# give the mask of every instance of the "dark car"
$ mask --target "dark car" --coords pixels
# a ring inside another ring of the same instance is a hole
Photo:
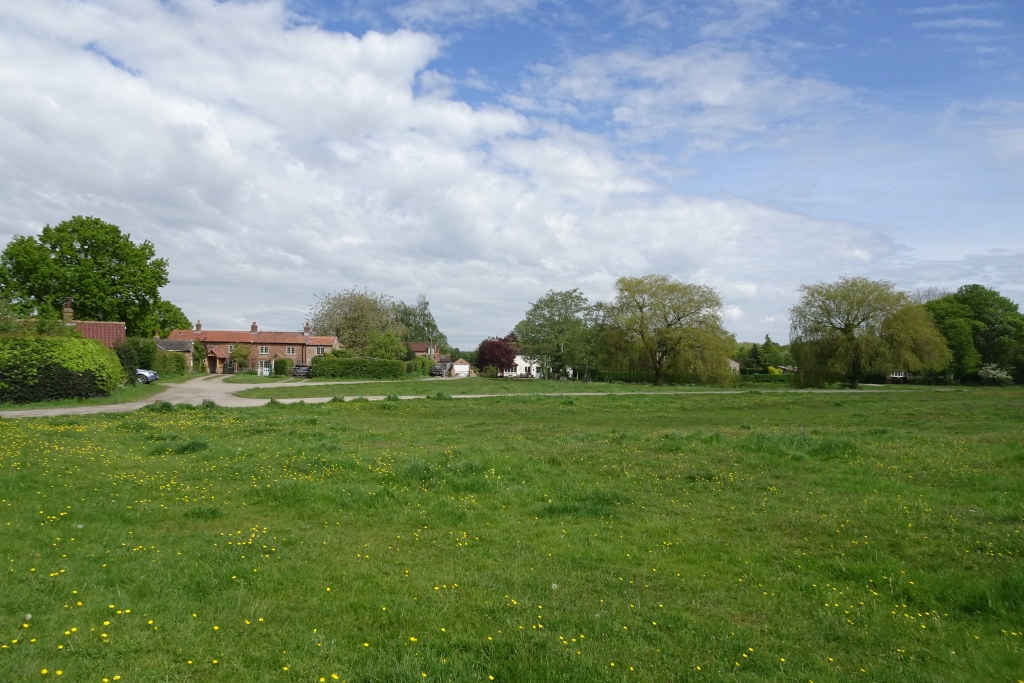
[[[137,382],[147,384],[158,380],[159,376],[157,372],[151,370],[141,369],[137,369],[135,377]]]
[[[444,376],[444,369],[442,365],[434,365],[429,372],[430,376]]]

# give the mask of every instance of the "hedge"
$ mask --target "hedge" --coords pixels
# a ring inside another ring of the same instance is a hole
[[[275,358],[273,364],[273,376],[290,376],[295,363],[293,359],[287,358]]]
[[[420,376],[429,376],[430,371],[435,364],[432,358],[425,356],[416,356],[415,358],[406,362],[407,373]]]
[[[0,338],[0,403],[25,403],[70,398],[85,398],[109,395],[122,381],[123,370],[116,354],[98,341],[73,337],[8,337]]]
[[[162,377],[174,377],[187,374],[188,370],[187,360],[184,353],[180,352],[172,352],[157,349],[151,369],[155,371]]]
[[[789,384],[795,381],[796,375],[792,374],[784,374],[780,375],[770,374],[754,374],[750,375],[741,375],[740,378],[741,383],[784,383]]]
[[[322,377],[372,379],[403,379],[406,375],[406,365],[405,361],[364,358],[343,358],[333,355],[316,356],[311,362],[311,377]]]

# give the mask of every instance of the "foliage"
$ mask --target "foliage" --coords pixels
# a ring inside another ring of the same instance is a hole
[[[594,365],[598,338],[597,318],[600,314],[600,308],[591,305],[578,289],[565,291],[551,290],[531,305],[524,319],[516,325],[515,332],[520,352],[528,359],[539,362],[545,372],[557,377],[566,375],[570,367],[585,373]]]
[[[15,236],[0,255],[0,287],[21,315],[27,316],[36,311],[48,310],[59,314],[67,297],[72,297],[76,318],[86,320],[125,321],[128,335],[150,334],[165,320],[186,328],[191,326],[178,309],[170,304],[161,305],[159,288],[167,284],[167,260],[155,258],[155,250],[149,240],[137,245],[116,226],[96,218],[76,216],[53,227],[46,225],[38,237]]]
[[[647,275],[642,277],[622,277],[615,283],[615,299],[609,311],[612,323],[621,330],[625,340],[636,344],[654,373],[656,385],[661,385],[673,367],[694,367],[717,363],[727,368],[727,350],[717,343],[713,345],[720,358],[686,358],[687,352],[711,350],[710,340],[728,338],[721,325],[721,300],[716,291],[707,286],[683,283],[664,275]]]
[[[167,351],[157,349],[151,369],[157,372],[161,378],[168,378],[181,376],[187,374],[188,370],[188,365],[186,357],[184,353]]]
[[[207,354],[205,346],[199,340],[193,340],[193,348],[192,352],[193,364],[193,372],[200,374],[207,374]]]
[[[798,366],[801,384],[816,386],[838,379],[847,379],[855,389],[861,378],[870,374],[887,374],[896,369],[914,372],[921,370],[940,370],[950,362],[951,355],[942,337],[922,307],[887,281],[875,281],[860,277],[845,277],[836,282],[802,286],[800,300],[790,311],[791,325],[791,347]]]
[[[131,346],[134,350],[138,368],[153,370],[157,351],[156,343],[154,339],[145,337],[129,337],[125,340],[125,344]]]
[[[68,398],[84,398],[109,395],[122,382],[123,370],[116,354],[98,341],[71,336],[55,337],[0,337],[0,403],[25,403]]]
[[[404,332],[404,327],[397,317],[394,303],[390,296],[365,289],[361,291],[354,288],[340,292],[321,295],[309,311],[313,334],[318,335],[335,335],[345,347],[361,353],[365,351],[370,344],[374,335],[389,332],[397,337],[401,338]]]
[[[135,345],[126,340],[116,345],[113,349],[118,358],[123,371],[124,379],[131,383],[135,382],[136,371],[139,367],[138,353]]]
[[[480,369],[480,376],[484,378],[493,379],[499,377],[499,371],[497,367],[493,365],[487,365]]]
[[[390,360],[405,360],[408,350],[403,344],[399,337],[389,331],[383,332],[375,332],[370,335],[369,343],[366,348],[364,354],[369,357]]]
[[[311,364],[311,377],[325,377],[371,379],[403,379],[406,374],[406,365],[405,361],[367,358],[344,358],[332,354],[315,357]]]
[[[492,365],[498,372],[505,372],[511,370],[515,362],[517,351],[516,340],[513,332],[505,337],[491,337],[481,342],[477,352],[477,359],[478,367],[485,368]]]
[[[414,358],[406,362],[407,372],[409,374],[419,376],[428,376],[434,364],[433,359],[425,356],[415,356]]]
[[[234,363],[236,370],[246,370],[250,368],[251,362],[251,348],[249,344],[240,344],[235,344],[229,355],[230,360]]]
[[[290,358],[275,358],[273,362],[273,375],[279,377],[285,377],[290,376],[294,367],[294,360]]]
[[[949,370],[957,380],[974,375],[983,364],[999,365],[1006,368],[1013,368],[1020,379],[1024,379],[1024,320],[1015,303],[993,290],[975,284],[962,286],[955,293],[931,300],[925,305],[945,339],[953,355]]]
[[[436,342],[441,353],[448,353],[450,349],[447,338],[439,329],[435,320],[429,309],[429,304],[424,295],[419,295],[415,304],[411,306],[403,302],[396,303],[394,308],[396,320],[400,323],[404,330],[401,339],[407,342]]]
[[[18,332],[22,329],[22,323],[18,316],[5,296],[0,296],[0,334],[6,334]]]
[[[172,330],[188,330],[192,328],[192,324],[179,307],[165,300],[159,300],[154,305],[143,323],[138,324],[142,332],[158,333],[163,337],[167,337]]]
[[[994,364],[987,364],[982,366],[978,373],[980,377],[986,384],[999,385],[1009,385],[1014,383],[1014,380],[1010,373]]]

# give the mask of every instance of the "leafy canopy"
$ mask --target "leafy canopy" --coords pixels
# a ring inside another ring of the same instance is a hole
[[[885,374],[898,369],[910,371],[939,370],[945,367],[952,357],[943,339],[922,306],[913,303],[908,295],[895,289],[894,283],[884,280],[876,281],[861,277],[844,277],[836,282],[800,286],[800,301],[790,309],[792,352],[800,369],[802,383],[816,385],[839,378],[847,379],[855,388],[865,375]]]
[[[173,328],[190,328],[191,324],[179,308],[160,298],[159,289],[168,283],[167,260],[156,257],[154,246],[148,241],[136,244],[116,226],[92,217],[76,216],[53,227],[46,225],[39,236],[15,236],[0,255],[0,289],[21,316],[60,314],[66,297],[72,297],[76,318],[86,320],[125,321],[128,335],[150,336],[155,330],[165,334]]]
[[[515,326],[515,333],[520,351],[527,358],[537,361],[557,375],[566,375],[568,368],[585,369],[591,365],[597,341],[596,307],[592,306],[577,288],[566,291],[551,290],[532,304],[524,319]]]
[[[319,335],[336,335],[341,343],[347,348],[361,352],[365,351],[370,344],[374,336],[389,332],[400,339],[405,330],[396,315],[394,302],[390,296],[366,289],[360,290],[354,288],[340,292],[322,295],[310,309],[310,317],[313,333]]]
[[[707,286],[680,282],[665,275],[648,275],[641,277],[622,277],[615,283],[615,299],[609,311],[611,323],[619,328],[627,340],[637,344],[645,355],[655,376],[655,383],[662,386],[666,374],[673,368],[685,363],[684,356],[710,351],[713,345],[715,359],[708,358],[693,366],[709,364],[725,367],[731,344],[727,347],[709,341],[729,338],[721,325],[721,298],[715,290]]]
[[[419,295],[415,304],[411,306],[403,302],[395,303],[395,317],[397,321],[404,329],[400,341],[415,342],[435,342],[442,352],[448,352],[450,348],[446,337],[440,330],[429,308],[429,303],[424,295]]]

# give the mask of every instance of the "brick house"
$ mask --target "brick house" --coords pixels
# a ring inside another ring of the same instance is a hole
[[[404,342],[403,344],[417,356],[422,356],[431,358],[435,364],[441,363],[441,356],[437,344],[433,342]]]
[[[65,300],[65,306],[62,312],[64,325],[68,327],[74,327],[83,338],[98,340],[110,349],[126,341],[126,323],[121,321],[82,321],[73,319],[74,315],[71,298]]]
[[[324,355],[342,347],[335,336],[312,336],[308,322],[302,332],[271,332],[259,331],[257,324],[253,322],[249,331],[204,330],[198,320],[194,330],[174,330],[167,337],[168,341],[197,340],[206,348],[208,373],[219,374],[245,371],[251,368],[235,368],[229,357],[236,346],[244,344],[250,347],[250,367],[263,374],[269,374],[273,366],[273,361],[278,358],[292,359],[297,365],[309,364],[316,355]]]

